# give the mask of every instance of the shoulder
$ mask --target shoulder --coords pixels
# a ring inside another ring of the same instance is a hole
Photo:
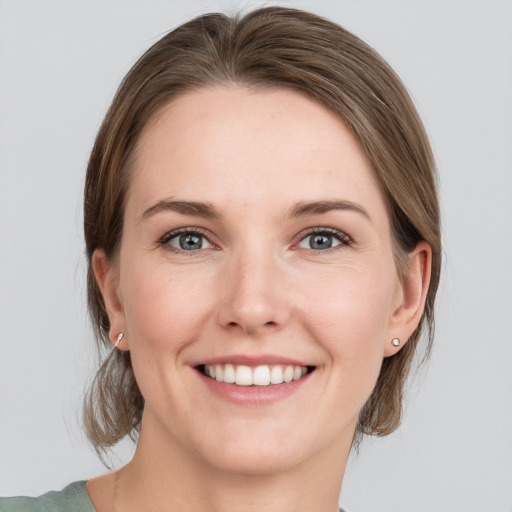
[[[85,488],[85,481],[79,481],[71,484],[66,487],[61,491],[51,491],[38,497],[28,497],[22,496],[7,498],[0,498],[0,512],[96,512]]]

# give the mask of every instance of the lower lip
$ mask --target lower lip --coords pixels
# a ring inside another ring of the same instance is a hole
[[[310,372],[298,380],[287,383],[277,384],[265,386],[238,386],[238,385],[219,382],[204,375],[198,371],[196,372],[207,387],[214,393],[222,398],[234,403],[244,405],[257,405],[270,404],[282,400],[298,391],[310,378],[311,374]]]

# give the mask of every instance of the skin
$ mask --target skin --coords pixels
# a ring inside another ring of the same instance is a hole
[[[359,412],[376,383],[382,359],[401,350],[390,343],[395,336],[406,341],[416,327],[423,309],[430,273],[430,248],[423,242],[409,255],[410,273],[403,283],[398,277],[393,256],[388,213],[363,149],[341,121],[324,108],[296,92],[277,89],[259,91],[227,85],[183,95],[166,107],[146,126],[139,141],[127,202],[119,260],[110,263],[100,249],[94,253],[93,267],[109,313],[113,343],[120,331],[126,333],[118,348],[131,351],[135,374],[146,403],[140,439],[133,461],[119,471],[87,482],[87,489],[98,512],[113,510],[208,511],[261,510],[334,512]],[[212,357],[241,354],[290,356],[316,368],[296,393],[274,403],[254,406],[235,404],[209,391],[193,364]],[[163,209],[147,212],[160,201],[200,201],[212,205],[222,217],[210,218]],[[196,228],[204,234],[203,249],[185,252],[179,249],[179,239],[164,236],[179,228]],[[295,204],[318,201],[344,201],[357,206],[289,217]],[[334,246],[329,249],[311,249],[311,229],[329,228],[341,234],[323,233]]]

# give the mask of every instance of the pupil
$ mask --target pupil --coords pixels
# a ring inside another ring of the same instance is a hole
[[[321,234],[316,234],[318,235],[314,235],[310,244],[312,249],[326,249],[331,247],[332,245],[332,237]]]
[[[202,245],[201,237],[196,235],[190,234],[181,235],[179,241],[181,249],[186,250],[200,249]]]

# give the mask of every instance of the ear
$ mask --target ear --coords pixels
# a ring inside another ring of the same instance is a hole
[[[126,324],[123,306],[119,296],[118,275],[118,268],[110,263],[104,251],[100,249],[94,251],[92,258],[92,266],[95,277],[101,292],[110,322],[110,327],[109,338],[114,345],[117,341],[117,338],[120,333],[124,333]],[[118,349],[123,350],[128,350],[128,346],[126,342],[126,337],[124,337],[122,342],[118,345]]]
[[[393,355],[399,351],[411,336],[418,325],[424,310],[425,302],[430,281],[431,269],[432,253],[430,245],[424,241],[419,243],[413,251],[408,254],[408,273],[403,282],[399,285],[393,313],[390,321],[388,335],[389,341],[385,346],[384,357],[388,357]],[[401,342],[400,346],[396,347],[391,344],[392,338],[398,338]]]

